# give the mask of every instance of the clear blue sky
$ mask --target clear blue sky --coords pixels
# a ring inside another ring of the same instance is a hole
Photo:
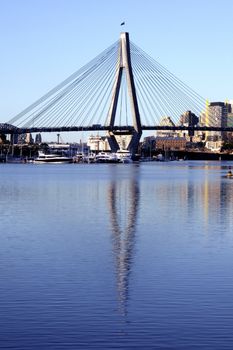
[[[232,84],[233,80],[233,46],[232,41],[233,31],[232,26],[233,0],[115,0],[0,0],[0,43],[1,47],[0,84],[0,122],[7,121],[101,52],[117,40],[122,29],[129,32],[131,40],[172,72],[201,95],[212,101],[229,99],[233,98]],[[127,22],[125,27],[119,26],[122,21]]]

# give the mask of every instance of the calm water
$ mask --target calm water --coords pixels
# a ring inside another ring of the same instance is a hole
[[[233,349],[233,180],[225,178],[228,162],[181,162],[159,163],[155,162],[127,165],[115,164],[81,165],[22,165],[0,164],[0,208],[1,212],[0,229],[0,349],[212,349]]]

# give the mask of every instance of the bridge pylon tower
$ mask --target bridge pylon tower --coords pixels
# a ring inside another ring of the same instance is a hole
[[[109,111],[108,116],[109,134],[110,138],[109,139],[110,147],[112,152],[116,152],[120,148],[116,136],[119,135],[131,135],[131,139],[127,147],[127,148],[131,153],[134,156],[138,149],[140,138],[142,134],[142,129],[139,110],[135,86],[134,79],[131,62],[129,34],[129,32],[121,32],[120,37],[118,56],[119,54],[117,67],[115,80],[112,93],[112,97]],[[133,131],[129,130],[117,131],[111,130],[114,126],[116,114],[119,95],[122,80],[123,70],[125,70],[127,85],[128,95],[130,100],[130,104],[133,124]]]

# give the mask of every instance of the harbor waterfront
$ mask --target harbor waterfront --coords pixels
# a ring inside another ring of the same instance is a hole
[[[152,152],[144,152],[143,154],[139,154],[136,158],[137,161],[144,161],[148,160],[152,161],[156,160],[160,160],[160,157],[167,161],[180,159],[189,160],[205,160],[205,161],[209,160],[214,161],[218,160],[229,161],[233,161],[233,154],[232,150],[227,152],[213,152],[201,151],[179,150],[164,151],[158,150]],[[108,162],[121,162],[125,157],[123,157],[117,153],[106,152],[92,153],[88,153],[78,152],[72,156],[67,153],[64,154],[60,152],[61,153],[48,153],[48,155],[43,159],[48,163],[53,162],[51,155],[58,157],[66,157],[67,162],[79,163]],[[32,154],[28,152],[20,157],[21,156],[14,156],[6,154],[0,155],[0,163],[18,163],[39,162],[39,160],[43,160],[40,156],[42,153],[38,151]],[[127,159],[131,160],[131,156],[128,151],[124,150]]]
[[[125,164],[39,164],[0,164],[0,191],[1,227],[0,264],[1,277],[0,288],[0,304],[1,324],[0,349],[140,349],[232,349],[233,339],[232,329],[233,319],[232,301],[233,297],[233,233],[233,179],[226,177],[231,161],[176,161],[172,162],[145,162]]]

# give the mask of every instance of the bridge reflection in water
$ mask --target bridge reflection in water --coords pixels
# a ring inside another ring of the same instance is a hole
[[[113,256],[114,254],[116,273],[117,293],[119,312],[125,316],[127,313],[127,307],[129,291],[129,279],[134,258],[136,235],[136,230],[138,211],[139,207],[140,193],[138,181],[140,167],[134,165],[134,171],[126,178],[120,178],[120,179],[113,175],[113,181],[110,183],[108,193],[108,200],[112,230]]]

